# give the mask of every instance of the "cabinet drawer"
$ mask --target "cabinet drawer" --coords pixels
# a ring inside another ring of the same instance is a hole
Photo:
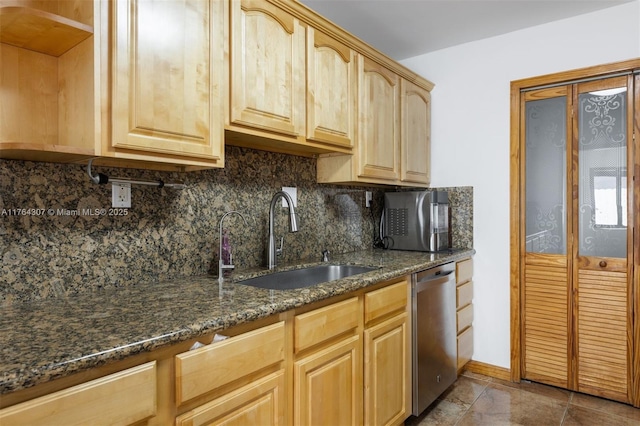
[[[471,258],[456,263],[456,283],[460,284],[471,279],[473,275],[473,262]]]
[[[471,326],[457,337],[458,359],[458,364],[457,362],[458,369],[461,369],[467,362],[471,360],[473,353],[473,327]]]
[[[230,338],[196,350],[177,355],[175,360],[176,378],[176,402],[180,404],[261,369],[284,360],[284,321],[275,324],[236,336]]]
[[[473,320],[473,306],[474,305],[470,304],[465,307],[457,311],[457,332],[459,333],[464,330],[472,324]]]
[[[473,298],[473,283],[474,282],[470,281],[456,288],[457,304],[458,309],[467,305],[471,303]]]
[[[153,416],[156,412],[156,365],[154,361],[113,374],[4,409],[0,411],[0,425],[27,425],[40,424],[71,425],[90,424],[94,425],[131,424]]]
[[[391,285],[365,294],[365,303],[364,307],[365,313],[365,322],[369,322],[374,319],[396,311],[403,310],[406,308],[408,297],[408,286],[407,281],[403,281],[396,284]]]
[[[357,298],[354,297],[310,312],[295,316],[294,331],[294,344],[296,352],[322,342],[356,328],[358,324],[358,305]]]

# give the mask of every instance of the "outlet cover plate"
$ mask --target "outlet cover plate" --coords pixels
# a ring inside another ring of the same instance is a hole
[[[294,208],[297,207],[297,188],[295,187],[282,187],[282,191],[290,195],[293,201],[294,207]],[[284,198],[282,198],[282,207],[288,207],[288,206]]]
[[[131,208],[131,183],[112,183],[112,208]]]

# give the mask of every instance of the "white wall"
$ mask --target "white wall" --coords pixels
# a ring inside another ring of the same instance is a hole
[[[509,135],[510,81],[546,74],[640,57],[640,0],[576,17],[438,51],[401,61],[406,66],[435,83],[432,95],[432,158],[432,187],[474,186],[474,245],[477,252],[474,260],[475,310],[474,360],[510,369],[509,220]]]

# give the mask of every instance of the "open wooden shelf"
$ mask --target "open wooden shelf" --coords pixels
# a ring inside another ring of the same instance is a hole
[[[0,8],[0,42],[49,55],[56,57],[60,56],[93,34],[92,27],[70,19],[51,13],[27,7],[14,6]]]

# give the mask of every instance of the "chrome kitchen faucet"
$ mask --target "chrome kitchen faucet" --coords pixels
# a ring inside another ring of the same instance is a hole
[[[240,216],[248,227],[248,224],[244,216],[239,212],[234,210],[228,212],[223,215],[220,221],[219,226],[219,268],[218,272],[219,278],[219,283],[222,283],[224,281],[223,274],[224,270],[232,270],[235,268],[230,257],[229,264],[225,264],[224,259],[222,254],[223,250],[223,222],[226,217],[231,214],[236,214]]]

